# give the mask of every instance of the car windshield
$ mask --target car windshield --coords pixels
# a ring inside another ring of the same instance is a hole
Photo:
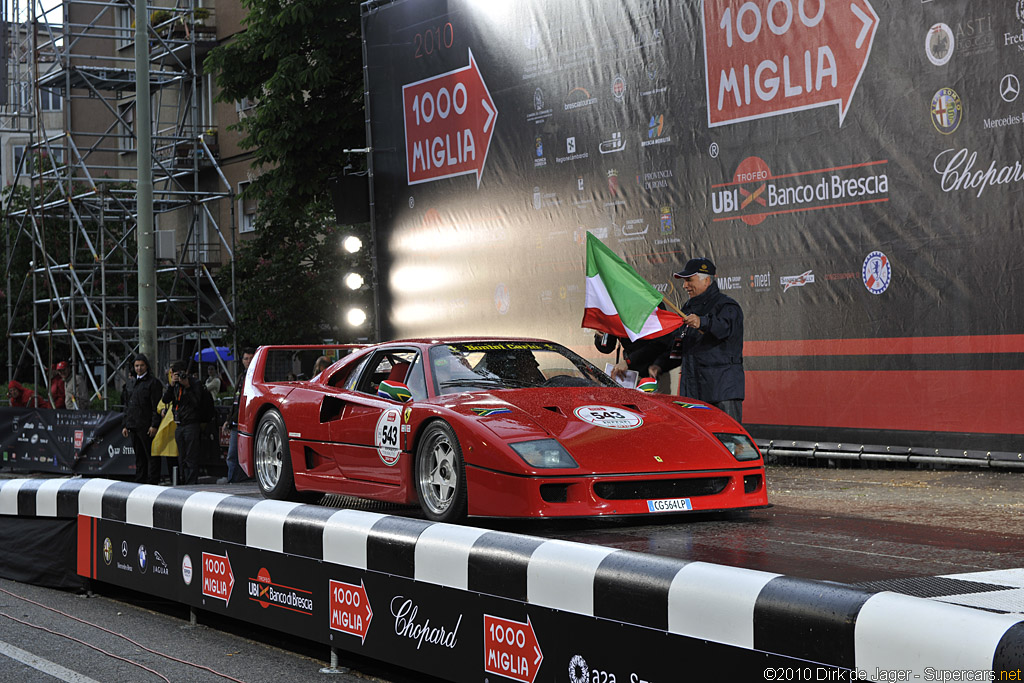
[[[447,394],[478,390],[549,387],[617,386],[602,372],[586,360],[558,344],[543,342],[482,341],[439,345],[431,348],[429,354],[436,393]]]

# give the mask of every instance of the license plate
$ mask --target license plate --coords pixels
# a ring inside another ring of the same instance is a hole
[[[663,512],[686,511],[692,511],[692,506],[689,498],[679,498],[673,499],[647,500],[649,512]]]

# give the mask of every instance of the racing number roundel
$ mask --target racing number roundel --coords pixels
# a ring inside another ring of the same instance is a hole
[[[642,425],[644,420],[638,415],[620,407],[616,407],[597,405],[589,405],[574,409],[574,413],[576,417],[587,423],[606,428],[623,430],[634,429]]]
[[[399,460],[401,449],[399,443],[399,439],[401,419],[401,413],[399,409],[392,408],[384,411],[377,421],[375,432],[375,444],[379,455],[384,464],[390,467],[395,465]]]

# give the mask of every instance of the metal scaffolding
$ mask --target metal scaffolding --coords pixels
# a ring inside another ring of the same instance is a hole
[[[13,181],[27,187],[5,196],[3,217],[7,225],[7,265],[8,376],[34,382],[43,397],[54,363],[70,358],[73,376],[85,378],[92,401],[108,406],[111,391],[119,389],[138,345],[138,266],[136,244],[138,206],[136,160],[134,4],[118,0],[69,0],[57,5],[39,0],[6,0],[11,91],[15,96],[0,108],[0,130],[28,135]],[[213,274],[234,261],[234,194],[220,167],[209,83],[203,88],[202,59],[216,41],[211,11],[194,0],[170,0],[148,7],[151,26],[149,35],[154,223],[156,228],[158,350],[160,367],[198,347],[232,343],[234,290],[220,291]],[[44,126],[45,104],[61,97],[63,122],[58,128]],[[23,281],[12,281],[14,273],[28,272]]]

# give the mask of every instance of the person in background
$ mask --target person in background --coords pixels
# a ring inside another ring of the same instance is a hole
[[[48,408],[47,409],[51,407],[48,401],[39,398],[37,405],[34,391],[25,387],[20,383],[14,380],[11,380],[8,387],[8,395],[10,407]]]
[[[72,374],[72,370],[69,363],[62,361],[57,366],[59,372],[64,381],[65,387],[65,409],[75,410],[88,409],[88,403],[89,393],[85,379],[79,374]]]
[[[326,355],[318,357],[316,361],[313,370],[313,375],[314,377],[320,374],[324,370],[328,368],[331,364],[330,360]]]
[[[205,387],[212,395],[216,396],[221,390],[221,381],[215,365],[212,364],[207,366],[207,377],[205,383]]]
[[[255,354],[255,349],[248,347],[243,350],[242,357],[242,368],[235,385],[235,396],[228,418],[222,426],[222,431],[229,436],[229,447],[227,457],[227,476],[218,480],[218,484],[236,483],[248,480],[248,478],[240,467],[238,459],[238,422],[240,402],[240,397],[243,390],[245,378],[250,364]]]
[[[65,404],[66,392],[65,381],[61,371],[67,368],[67,361],[60,361],[56,366],[52,374],[49,389],[52,404],[55,409],[65,409]]]
[[[200,451],[200,409],[201,395],[198,381],[187,372],[187,367],[183,361],[175,361],[171,367],[172,374],[170,383],[164,391],[163,401],[171,405],[176,425],[175,434],[181,478],[180,483],[190,485],[198,484],[198,471]]]
[[[136,459],[136,470],[135,481],[139,483],[158,484],[160,479],[160,461],[152,456],[152,443],[161,421],[161,416],[158,409],[161,396],[162,383],[150,370],[149,359],[141,353],[136,355],[133,363],[134,375],[127,383],[124,394],[124,410],[122,435],[130,438]]]
[[[612,369],[610,374],[613,379],[624,378],[627,370],[636,370],[640,379],[654,376],[650,374],[649,366],[671,347],[674,337],[672,333],[651,339],[639,339],[631,342],[628,337],[618,337],[608,334],[597,333],[594,340],[595,346],[598,351],[605,354],[612,353],[615,349],[617,343],[623,350],[622,356]],[[658,381],[658,393],[672,394],[668,374],[664,373],[661,377],[655,377]]]
[[[708,258],[695,258],[688,261],[684,269],[674,274],[675,278],[684,279],[684,287],[690,298],[682,307],[684,325],[673,333],[676,337],[671,350],[657,359],[650,367],[653,377],[675,366],[681,366],[679,394],[707,402],[722,410],[738,422],[742,423],[742,405],[745,395],[745,381],[742,356],[743,346],[743,311],[737,302],[720,291],[714,279],[716,267]]]

